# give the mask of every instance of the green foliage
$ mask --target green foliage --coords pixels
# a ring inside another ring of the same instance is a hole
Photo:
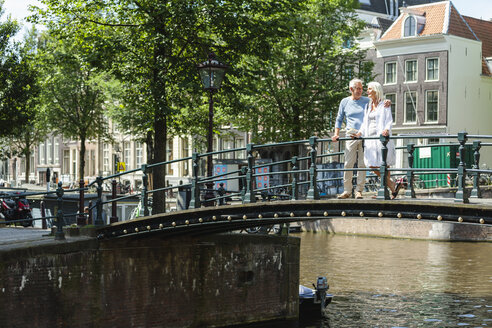
[[[229,114],[239,118],[240,129],[254,132],[254,142],[264,142],[306,139],[315,134],[326,135],[334,121],[340,100],[347,95],[348,83],[355,73],[366,79],[370,77],[372,65],[363,62],[366,53],[356,48],[355,43],[346,42],[355,40],[364,25],[357,19],[354,11],[357,1],[347,0],[311,0],[305,11],[290,19],[294,32],[292,36],[280,39],[271,46],[272,56],[266,58],[255,56],[245,56],[238,65],[244,74],[230,78],[238,97],[234,99],[229,108]]]

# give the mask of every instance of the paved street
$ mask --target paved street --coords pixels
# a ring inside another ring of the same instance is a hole
[[[14,228],[8,227],[0,228],[0,246],[10,245],[23,243],[36,241],[40,241],[49,237],[44,237],[42,236],[50,233],[50,230],[45,230],[37,228],[28,228],[18,227]]]

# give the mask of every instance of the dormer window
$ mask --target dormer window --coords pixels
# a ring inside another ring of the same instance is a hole
[[[416,36],[416,28],[417,26],[415,18],[412,16],[408,16],[405,21],[404,26],[404,37]]]
[[[412,37],[416,36],[421,33],[425,25],[425,17],[420,15],[410,14],[406,18],[403,25],[403,36],[406,37]]]

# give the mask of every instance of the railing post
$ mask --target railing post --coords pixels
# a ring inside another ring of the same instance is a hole
[[[147,164],[143,164],[141,169],[143,173],[142,178],[142,182],[141,201],[141,205],[143,210],[144,216],[148,216],[149,215],[148,204],[148,175]]]
[[[296,200],[298,200],[298,194],[297,179],[298,173],[296,172],[298,169],[297,164],[298,166],[298,158],[299,157],[295,156],[291,159],[292,165],[292,182],[291,199]]]
[[[96,188],[97,192],[96,213],[96,218],[94,224],[94,225],[99,226],[105,225],[104,224],[102,217],[102,210],[103,206],[102,201],[102,193],[103,189],[102,186],[103,182],[103,178],[99,175],[96,179],[97,186]]]
[[[309,139],[310,148],[311,146],[310,157],[311,163],[309,172],[310,176],[310,182],[309,189],[307,195],[307,199],[319,199],[319,193],[317,183],[317,170],[316,166],[317,152],[317,137],[313,136]]]
[[[65,239],[65,235],[63,231],[64,218],[63,217],[63,197],[64,191],[62,187],[62,182],[58,182],[58,187],[56,191],[57,199],[57,229],[55,233],[55,240],[63,240]]]
[[[42,229],[47,229],[47,223],[45,218],[46,214],[45,207],[45,203],[46,202],[42,201],[40,203],[40,209],[42,220]]]
[[[242,188],[240,192],[241,196],[241,199],[244,199],[245,193],[246,195],[247,183],[246,181],[247,167],[242,166],[244,167],[241,167],[241,176],[240,178],[242,182]]]
[[[194,209],[199,208],[201,207],[200,198],[200,191],[198,182],[199,176],[198,178],[199,170],[199,155],[197,152],[193,152],[192,155],[192,176],[193,174],[192,180],[191,197],[190,201],[189,208]]]
[[[254,172],[254,168],[255,159],[253,155],[254,144],[247,144],[246,148],[247,154],[247,160],[248,166],[246,176],[246,191],[243,199],[243,203],[256,203],[255,191],[254,193],[255,185]]]
[[[466,195],[465,191],[466,169],[466,165],[464,161],[465,151],[465,144],[467,140],[467,132],[458,132],[458,140],[460,144],[459,149],[460,161],[457,172],[458,172],[458,189],[455,196],[455,202],[460,202],[467,203],[470,201]]]
[[[112,209],[111,214],[112,212],[110,219],[110,223],[113,223],[118,222],[117,211],[117,205],[116,201],[113,200],[117,198],[117,182],[114,178],[112,181]]]
[[[79,184],[79,212],[77,218],[77,225],[80,226],[84,226],[86,221],[86,219],[84,213],[84,196],[85,192],[84,187],[85,189],[85,183],[83,179],[80,179]]]
[[[92,212],[93,214],[92,204],[92,200],[88,202],[88,214],[87,223],[88,225],[92,225],[93,223],[93,217]]]
[[[474,173],[473,182],[473,188],[471,192],[470,198],[482,198],[482,196],[480,190],[479,182],[480,178],[480,172],[476,172]],[[481,141],[477,140],[476,139],[473,143],[474,157],[474,162],[473,169],[479,170],[480,153],[479,151],[481,147]]]
[[[408,170],[406,173],[408,186],[406,190],[405,196],[408,197],[412,198],[416,198],[414,186],[414,173],[412,170]],[[411,143],[409,143],[408,145],[407,143],[408,160],[408,164],[409,168],[413,170],[414,164],[414,156],[415,144]]]
[[[386,200],[390,199],[389,194],[389,190],[388,192],[387,185],[386,176],[388,172],[387,169],[387,158],[388,150],[387,145],[389,141],[389,136],[386,136],[380,135],[380,139],[382,146],[381,148],[382,160],[380,168],[380,176],[381,182],[376,199],[382,199]]]

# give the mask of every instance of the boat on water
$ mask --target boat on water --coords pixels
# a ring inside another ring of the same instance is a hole
[[[301,285],[299,285],[299,313],[301,317],[310,316],[325,317],[325,309],[330,302],[332,301],[333,295],[327,293],[328,288],[329,288],[325,277],[318,277],[317,284],[315,285],[313,284],[314,289]]]

